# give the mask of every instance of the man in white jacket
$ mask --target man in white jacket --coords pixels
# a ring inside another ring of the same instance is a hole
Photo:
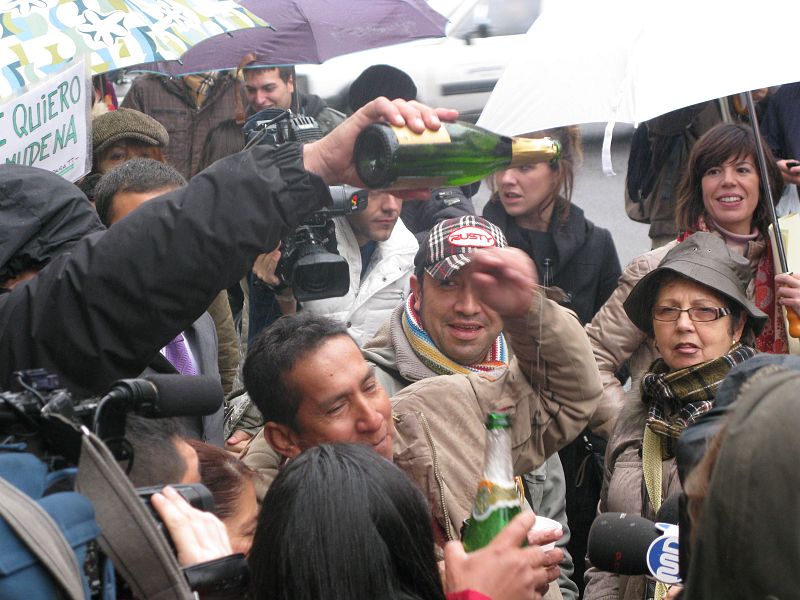
[[[372,337],[388,318],[395,307],[402,303],[409,293],[409,282],[413,269],[414,257],[418,249],[418,242],[399,217],[403,201],[392,194],[380,191],[370,191],[367,209],[347,216],[334,219],[338,250],[349,264],[350,286],[347,294],[341,297],[303,302],[302,309],[317,314],[329,316],[346,324],[349,333],[360,346]]]

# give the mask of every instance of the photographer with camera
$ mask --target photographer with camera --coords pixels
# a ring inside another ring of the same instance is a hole
[[[264,293],[269,294],[289,286],[301,309],[334,318],[346,324],[351,334],[359,345],[371,338],[391,312],[409,293],[409,280],[418,243],[413,235],[399,219],[403,200],[387,191],[367,191],[345,186],[338,186],[330,189],[333,202],[331,206],[314,213],[281,242],[280,259],[272,265],[274,271],[258,272],[256,282],[263,285],[251,285],[251,303]],[[295,114],[287,110],[267,108],[252,116],[244,126],[249,146],[256,144],[278,146],[294,141],[312,141],[322,138],[322,127],[313,118]],[[250,330],[248,339],[253,340],[266,322]],[[264,284],[270,287],[264,292]]]
[[[369,191],[367,209],[334,219],[338,252],[345,258],[349,266],[349,288],[344,296],[310,301],[302,304],[302,309],[336,319],[346,324],[349,333],[360,346],[373,337],[395,308],[407,297],[410,290],[409,282],[418,245],[416,238],[405,226],[399,217],[403,202],[400,198],[384,191]]]
[[[390,101],[383,98],[368,104],[323,139],[304,145],[289,143],[276,148],[260,145],[222,160],[193,178],[187,186],[146,203],[106,233],[85,196],[72,184],[48,171],[13,164],[0,166],[0,286],[8,291],[0,296],[0,387],[8,387],[12,371],[39,366],[57,373],[68,388],[84,392],[102,392],[115,380],[139,374],[166,344],[201,315],[218,292],[241,279],[259,254],[272,250],[304,218],[331,200],[326,183],[344,183],[362,187],[352,160],[355,138],[366,125],[380,120],[407,125],[417,132],[439,128],[439,118],[456,119],[455,110],[434,110],[414,102]]]
[[[456,119],[457,113],[383,98],[369,104],[321,141],[305,144],[285,144],[277,148],[258,146],[227,158],[194,177],[186,186],[149,201],[106,232],[86,197],[74,185],[48,171],[14,164],[0,165],[0,311],[0,389],[9,387],[18,371],[40,366],[58,375],[66,388],[79,395],[104,392],[117,380],[138,375],[151,363],[165,363],[158,350],[197,319],[218,292],[242,278],[258,255],[272,249],[305,218],[331,201],[327,184],[344,183],[362,187],[353,164],[354,139],[368,124],[383,120],[421,132],[426,128],[439,129],[439,118]],[[105,539],[115,527],[120,540],[139,532],[123,514],[101,506],[90,476],[120,470],[102,440],[82,429],[81,464],[78,473],[79,490],[92,500]],[[108,393],[97,406],[130,411],[126,389],[138,387],[122,382],[115,395]],[[184,513],[180,533],[203,522]],[[99,466],[114,467],[110,470],[85,470],[84,455]],[[160,581],[160,572],[138,573],[151,583]],[[173,414],[178,413],[183,395],[170,399]],[[182,535],[172,534],[182,563]],[[117,489],[132,488],[120,471]],[[159,494],[155,494],[152,506],[159,509]],[[213,541],[203,533],[197,541]]]

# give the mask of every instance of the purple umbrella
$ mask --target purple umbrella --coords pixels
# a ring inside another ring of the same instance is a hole
[[[184,54],[180,61],[161,61],[138,66],[131,69],[177,75],[216,70],[237,68],[245,55],[250,52],[256,54],[256,61],[252,65],[286,65],[318,63],[339,55],[423,38],[443,36],[447,20],[442,15],[430,8],[425,0],[241,0],[240,4],[270,23],[275,29],[266,28],[236,32],[200,43]]]

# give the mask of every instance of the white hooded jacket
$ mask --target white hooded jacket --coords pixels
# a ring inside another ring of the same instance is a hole
[[[349,332],[360,347],[373,336],[389,318],[393,309],[407,298],[410,290],[410,276],[413,272],[415,255],[418,249],[418,242],[399,217],[388,240],[379,243],[371,259],[371,265],[364,279],[360,280],[362,267],[360,249],[352,229],[345,217],[334,218],[339,253],[348,261],[350,274],[350,287],[347,294],[341,297],[303,302],[303,309],[340,320],[346,324]]]

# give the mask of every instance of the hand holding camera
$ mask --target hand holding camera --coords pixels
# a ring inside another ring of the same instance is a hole
[[[233,553],[224,524],[212,513],[196,509],[172,487],[167,485],[161,492],[155,493],[151,496],[151,502],[167,528],[177,551],[178,562],[183,567],[210,561],[227,556]]]

